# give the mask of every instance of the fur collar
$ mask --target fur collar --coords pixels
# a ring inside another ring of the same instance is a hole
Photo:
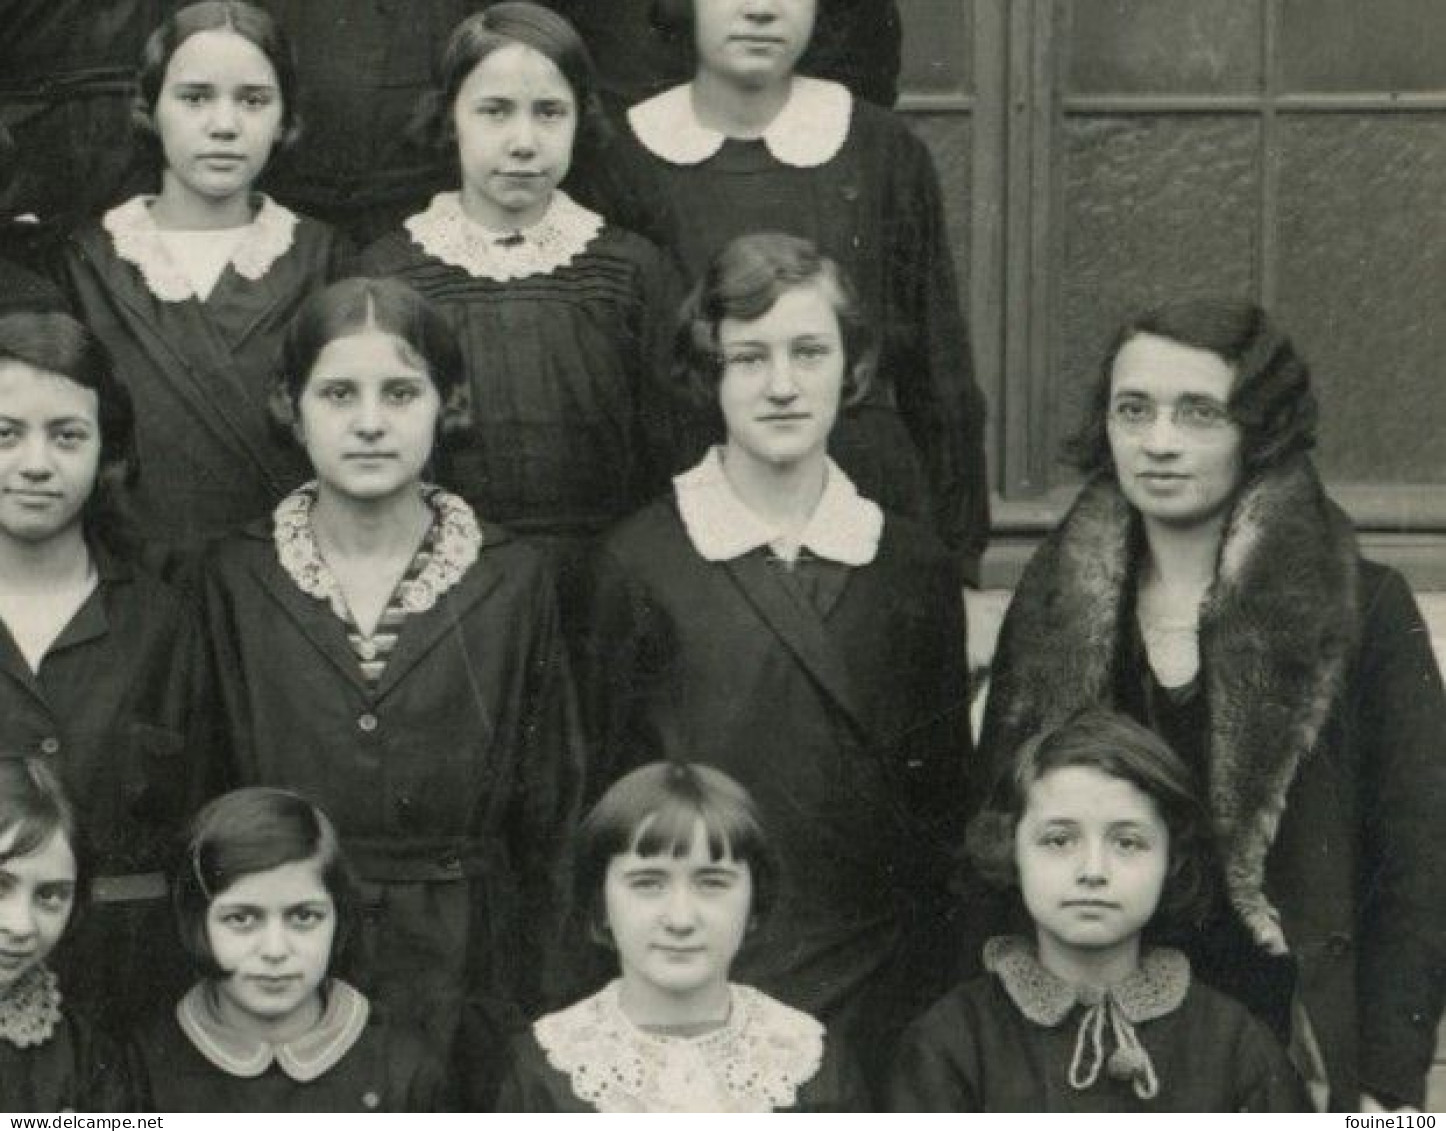
[[[1200,644],[1211,719],[1209,802],[1230,901],[1260,945],[1277,954],[1288,950],[1277,911],[1264,894],[1265,860],[1276,834],[1291,785],[1314,746],[1343,685],[1360,630],[1357,597],[1359,556],[1349,521],[1327,498],[1310,462],[1302,457],[1264,474],[1245,487],[1227,523],[1213,583],[1201,609]],[[1132,511],[1112,477],[1102,476],[1088,482],[1061,525],[1043,544],[1022,577],[1001,643],[984,745],[995,760],[1004,759],[1026,736],[1087,704],[1111,702],[1115,659],[1140,537]]]

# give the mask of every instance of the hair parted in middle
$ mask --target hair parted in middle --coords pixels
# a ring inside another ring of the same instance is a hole
[[[1197,785],[1187,766],[1161,737],[1128,717],[1099,707],[1086,707],[1026,740],[994,785],[990,800],[968,825],[965,847],[978,875],[999,889],[1018,888],[1015,834],[1026,808],[1032,786],[1050,772],[1067,768],[1088,768],[1131,784],[1152,799],[1169,834],[1169,863],[1166,883],[1152,925],[1171,930],[1202,921],[1211,896],[1214,858],[1207,814],[1197,795]]]
[[[780,880],[780,863],[768,837],[755,803],[745,788],[724,772],[702,764],[668,761],[649,763],[625,775],[608,788],[581,823],[577,837],[576,906],[587,914],[587,924],[596,941],[608,938],[604,891],[609,864],[615,857],[633,852],[641,856],[687,856],[701,824],[712,860],[730,859],[748,865],[753,888],[751,913],[754,923],[765,920],[775,904]]]
[[[324,885],[334,902],[337,922],[328,972],[344,969],[358,914],[358,890],[334,826],[322,810],[299,794],[278,788],[254,786],[238,789],[214,799],[197,814],[190,827],[184,859],[178,865],[172,893],[182,941],[200,976],[212,980],[229,975],[217,965],[206,934],[207,912],[213,900],[242,878],[297,862],[315,860]]]
[[[841,408],[856,405],[866,397],[874,380],[879,351],[877,336],[848,277],[834,260],[821,254],[813,241],[780,232],[756,232],[734,238],[719,251],[680,308],[674,345],[673,384],[682,402],[721,435],[723,425],[718,393],[725,365],[720,345],[720,324],[727,319],[751,321],[764,317],[784,294],[799,288],[817,287],[836,312],[842,338],[845,365]]]
[[[1194,297],[1170,301],[1130,317],[1117,330],[1090,387],[1080,429],[1064,444],[1067,460],[1084,472],[1114,471],[1107,430],[1114,364],[1121,350],[1132,339],[1144,333],[1215,354],[1236,373],[1229,401],[1229,413],[1243,433],[1242,462],[1247,479],[1315,446],[1318,409],[1308,367],[1289,339],[1274,325],[1263,308],[1249,301],[1222,297]]]

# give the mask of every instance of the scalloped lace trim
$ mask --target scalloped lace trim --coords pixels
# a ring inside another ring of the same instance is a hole
[[[515,233],[499,233],[478,224],[464,213],[459,192],[438,193],[426,210],[405,220],[404,226],[421,249],[445,264],[461,268],[473,276],[503,282],[551,272],[568,264],[585,251],[605,226],[604,219],[558,190],[554,193],[546,213],[536,224]]]
[[[117,256],[137,268],[148,288],[156,298],[168,302],[181,302],[196,297],[193,285],[167,251],[150,211],[155,196],[137,196],[105,213],[101,225],[110,234]],[[263,194],[258,194],[259,208],[244,237],[231,258],[230,264],[242,277],[252,281],[261,280],[275,262],[291,249],[299,218],[292,212]]]
[[[819,1072],[824,1052],[824,1028],[818,1021],[747,986],[732,985],[729,1019],[721,1029],[696,1037],[657,1036],[638,1028],[624,1015],[619,1000],[620,982],[615,981],[597,994],[536,1022],[532,1029],[550,1064],[568,1077],[575,1095],[601,1112],[767,1112],[795,1105],[799,1088]]]
[[[61,1019],[61,995],[56,974],[42,965],[38,965],[28,970],[6,995],[0,999],[0,1039],[20,1048],[35,1047],[49,1040]]]

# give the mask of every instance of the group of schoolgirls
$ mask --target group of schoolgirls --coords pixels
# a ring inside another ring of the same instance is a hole
[[[1194,982],[1181,955],[1140,945],[1156,918],[1187,912],[1197,820],[1180,763],[1146,733],[1112,717],[1081,716],[1047,737],[969,827],[971,849],[1035,910],[1079,846],[1127,856],[1142,872],[1127,915],[1099,914],[1104,941],[1036,915],[1033,932],[988,943],[984,978],[946,996],[972,928],[948,886],[975,804],[960,580],[972,578],[987,527],[978,402],[928,156],[896,118],[791,70],[809,39],[812,0],[700,0],[687,7],[699,55],[694,81],[639,105],[609,150],[668,212],[654,217],[664,250],[573,201],[558,186],[594,113],[586,52],[565,20],[531,3],[501,3],[461,23],[448,46],[420,128],[457,155],[461,184],[353,261],[332,232],[252,190],[273,151],[297,137],[293,71],[277,24],[247,3],[203,2],[179,10],[147,42],[137,117],[163,159],[161,193],[123,203],[70,241],[58,276],[73,311],[0,315],[0,1054],[0,1092],[7,1108],[258,1110],[830,1110],[1002,1107],[1279,1109],[1299,1102],[1282,1054],[1243,1009]],[[583,956],[612,955],[610,980]]]

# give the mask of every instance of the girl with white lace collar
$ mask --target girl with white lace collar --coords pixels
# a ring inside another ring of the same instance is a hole
[[[560,570],[565,623],[576,626],[585,612],[581,571],[594,536],[665,490],[676,444],[664,381],[676,288],[661,252],[576,202],[562,188],[577,151],[592,148],[606,127],[596,101],[592,64],[580,39],[566,19],[533,3],[506,2],[490,6],[457,26],[440,60],[440,86],[419,110],[419,129],[428,142],[457,160],[461,183],[367,250],[359,266],[368,274],[400,278],[439,304],[462,339],[474,410],[471,441],[460,446],[453,460],[453,485],[478,511],[549,546]]]
[[[331,228],[297,215],[253,189],[272,157],[295,143],[301,131],[294,59],[281,27],[267,11],[239,0],[205,0],[178,9],[151,34],[141,58],[134,118],[144,148],[158,165],[160,192],[129,199],[71,238],[63,264],[78,313],[106,342],[137,401],[142,473],[131,491],[144,531],[184,557],[202,541],[262,513],[299,482],[304,469],[266,425],[265,405],[281,330],[305,293],[334,274],[344,250]]]
[[[335,974],[355,936],[359,896],[336,832],[326,815],[298,794],[256,786],[228,793],[207,805],[195,818],[173,890],[180,934],[201,977],[174,1008],[138,1040],[152,1111],[436,1111],[442,1099],[442,1075],[417,1038],[387,1022],[362,993]]]
[[[770,911],[777,894],[777,862],[753,800],[733,779],[707,766],[661,761],[628,773],[608,789],[581,825],[576,861],[577,902],[593,941],[615,952],[621,975],[596,994],[540,1020],[517,1042],[497,1110],[531,1112],[737,1112],[862,1110],[863,1087],[819,1022],[747,986],[730,983],[728,971],[745,937]]]
[[[413,1022],[444,1057],[467,1016],[504,1026],[529,1007],[534,971],[498,952],[502,940],[522,954],[538,952],[563,901],[556,844],[574,815],[580,748],[551,582],[537,553],[499,527],[482,522],[462,499],[425,481],[468,427],[467,383],[460,348],[439,310],[395,279],[352,278],[319,291],[302,307],[287,334],[274,408],[310,458],[316,479],[285,498],[272,516],[217,542],[204,564],[204,611],[220,686],[224,743],[241,781],[298,789],[324,807],[335,821],[376,907],[364,922],[370,961],[363,986],[396,1016]],[[488,1011],[469,1008],[477,995],[489,1001]],[[469,1047],[489,1039],[474,1031]]]
[[[928,522],[955,555],[962,577],[974,585],[989,529],[984,439],[985,402],[976,383],[934,164],[926,146],[896,114],[853,97],[844,86],[796,73],[816,28],[817,0],[660,0],[656,10],[669,28],[695,45],[693,79],[633,106],[628,113],[629,135],[613,157],[618,213],[675,255],[689,281],[699,279],[718,250],[748,231],[777,230],[810,239],[847,271],[882,338],[877,379],[869,396],[842,416],[830,447],[835,457],[866,495],[890,510]]]
[[[1033,926],[1032,937],[996,936],[983,947],[984,975],[947,995],[906,1033],[895,1068],[890,1107],[897,1111],[1310,1111],[1301,1081],[1267,1027],[1239,1004],[1193,979],[1188,959],[1176,949],[1145,946],[1145,937],[1167,926],[1186,929],[1202,915],[1211,866],[1202,809],[1188,768],[1158,736],[1126,717],[1091,707],[1028,741],[987,807],[971,823],[968,843],[975,865],[988,880],[1017,889]]]
[[[87,880],[83,845],[73,810],[53,772],[42,761],[6,754],[0,758],[0,1093],[7,1111],[51,1112],[69,1110],[120,1112],[137,1110],[135,1090],[123,1056],[83,1018],[71,1011],[46,961],[64,937],[82,901]]]

